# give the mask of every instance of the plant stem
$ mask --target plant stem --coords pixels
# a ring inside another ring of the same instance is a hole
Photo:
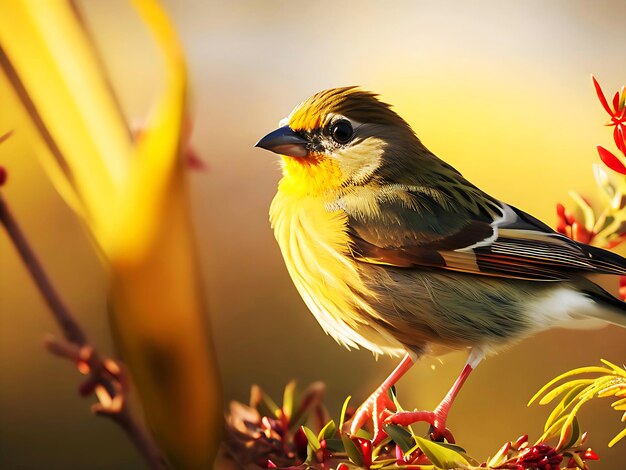
[[[78,324],[74,319],[46,275],[41,264],[35,255],[21,229],[12,215],[2,195],[0,193],[0,220],[34,281],[56,320],[60,326],[65,337],[70,342],[82,346],[87,345],[87,340],[86,336]]]
[[[136,418],[125,392],[126,388],[119,385],[127,380],[122,369],[113,374],[106,364],[107,360],[103,360],[90,343],[86,335],[65,304],[52,284],[14,217],[0,191],[0,220],[37,287],[62,331],[65,338],[69,344],[65,346],[55,341],[49,342],[48,349],[55,354],[71,359],[77,362],[83,360],[89,367],[89,381],[95,384],[89,389],[90,393],[100,384],[113,399],[119,394],[122,399],[120,408],[108,409],[105,404],[96,405],[96,414],[109,417],[123,429],[151,469],[166,469],[167,465],[164,456],[148,432]],[[83,351],[88,351],[88,355],[85,359],[79,354]]]

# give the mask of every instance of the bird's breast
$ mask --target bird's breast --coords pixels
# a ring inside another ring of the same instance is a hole
[[[364,284],[350,251],[346,214],[340,210],[329,210],[327,202],[323,197],[296,194],[279,190],[272,203],[270,210],[270,221],[290,275],[301,296],[324,330],[342,344],[350,348],[364,347],[378,354],[398,354],[403,350],[400,343],[376,325],[372,318],[379,316],[368,301],[374,298],[374,294]]]

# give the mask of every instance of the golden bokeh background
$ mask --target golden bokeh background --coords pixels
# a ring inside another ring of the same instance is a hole
[[[556,201],[569,203],[567,192],[572,188],[593,199],[596,193],[590,164],[598,161],[595,145],[613,146],[610,130],[600,125],[608,119],[596,98],[589,75],[593,72],[609,94],[626,82],[626,3],[622,1],[457,1],[335,2],[247,1],[219,2],[163,1],[185,46],[191,82],[192,145],[208,164],[208,172],[190,174],[194,220],[225,400],[246,400],[250,385],[256,383],[278,398],[286,382],[295,377],[302,386],[319,379],[327,383],[327,406],[335,415],[347,394],[360,401],[390,372],[395,361],[343,349],[323,333],[299,297],[288,276],[267,221],[267,212],[280,174],[276,157],[252,146],[298,103],[319,89],[356,84],[381,94],[414,128],[424,143],[484,190],[554,225]],[[77,396],[78,375],[70,365],[44,352],[41,338],[58,330],[4,234],[0,235],[0,468],[30,469],[137,468],[142,464],[127,440],[112,423],[91,417],[87,402]],[[449,425],[471,455],[484,459],[506,441],[525,433],[538,438],[549,409],[524,404],[542,384],[567,369],[597,363],[600,357],[621,364],[626,357],[626,332],[614,326],[595,331],[551,331],[521,343],[481,364],[467,383],[451,413]],[[108,326],[105,273],[81,223],[55,192],[20,128],[26,122],[4,78],[0,78],[0,134],[14,128],[14,136],[0,147],[0,163],[10,171],[5,195],[63,296],[101,350],[114,353]],[[105,2],[90,0],[82,2],[128,117],[138,125],[158,86],[157,56],[140,22],[123,0]],[[463,352],[424,360],[398,385],[400,400],[408,407],[435,407],[465,362]],[[603,458],[592,469],[613,469],[626,459],[626,442],[608,450],[605,445],[623,426],[606,399],[586,406],[580,418],[582,428],[590,432],[589,443]]]

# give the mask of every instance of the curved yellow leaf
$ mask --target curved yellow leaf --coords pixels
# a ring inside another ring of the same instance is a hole
[[[107,239],[106,249],[117,262],[131,262],[141,257],[155,231],[159,218],[164,217],[163,210],[164,199],[167,197],[177,165],[181,165],[180,156],[182,127],[185,114],[186,92],[186,73],[183,54],[175,33],[166,15],[156,2],[149,0],[134,0],[134,5],[156,40],[163,55],[166,75],[165,88],[159,98],[133,153],[128,184],[117,208],[118,216],[117,224],[111,227]]]
[[[62,193],[67,194],[67,188],[71,187],[78,199],[84,205],[88,223],[97,240],[111,218],[111,211],[127,176],[127,166],[131,150],[131,143],[126,124],[108,87],[80,20],[70,2],[43,2],[35,0],[0,0],[0,36],[2,68],[29,115],[40,138],[50,151],[46,156],[52,156],[54,164],[68,183]],[[62,187],[58,171],[53,177],[58,186]]]

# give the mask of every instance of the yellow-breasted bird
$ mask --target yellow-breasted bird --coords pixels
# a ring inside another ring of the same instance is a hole
[[[378,354],[405,355],[399,365],[357,411],[350,427],[353,434],[371,417],[379,437],[383,422],[405,425],[417,421],[429,421],[440,437],[449,434],[445,426],[448,410],[466,378],[485,355],[532,334],[552,327],[585,326],[605,322],[626,326],[626,305],[585,277],[591,273],[626,274],[626,259],[610,252],[570,240],[528,214],[487,195],[424,146],[408,124],[374,94],[352,87],[323,90],[296,107],[280,128],[262,138],[256,145],[282,155],[283,176],[270,209],[270,220],[290,274],[300,294],[325,331],[346,347],[364,347]],[[423,353],[440,351],[444,349],[470,348],[468,362],[452,387],[435,411],[396,412],[387,391]]]

